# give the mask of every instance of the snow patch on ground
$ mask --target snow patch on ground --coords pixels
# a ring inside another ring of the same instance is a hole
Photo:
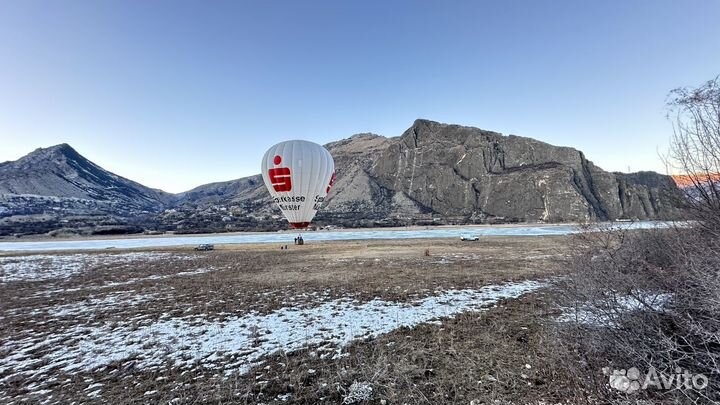
[[[562,314],[555,319],[559,322],[566,322],[598,327],[615,327],[618,323],[618,319],[624,315],[633,311],[662,311],[671,301],[672,296],[669,294],[660,294],[642,293],[637,296],[618,296],[611,300],[598,302],[590,304],[583,304],[576,307],[570,307],[562,308]]]
[[[0,257],[0,282],[6,283],[16,281],[40,281],[70,278],[96,266],[121,265],[140,261],[147,262],[153,262],[165,260],[188,260],[193,259],[197,256],[190,255],[184,256],[171,253],[151,252],[135,252],[119,254],[85,254],[12,256]]]
[[[181,277],[198,275],[208,273],[217,270],[216,268],[212,267],[200,268],[199,269],[162,275],[154,275],[143,277],[133,278],[128,280],[116,282],[109,282],[98,285],[87,285],[80,287],[51,289],[38,292],[32,295],[31,297],[47,297],[61,293],[69,293],[88,290],[98,290],[121,286],[126,286],[146,281],[153,281],[162,280],[174,277]]]
[[[114,292],[100,298],[91,297],[79,302],[35,308],[27,312],[28,315],[35,315],[44,314],[54,318],[72,317],[79,318],[86,318],[91,315],[99,313],[106,313],[110,311],[126,309],[131,306],[135,306],[157,299],[157,294],[138,294],[133,291],[121,291],[119,292]],[[15,315],[24,311],[22,308],[8,311],[10,314]]]
[[[342,347],[357,339],[373,337],[390,332],[401,327],[414,327],[420,324],[453,316],[466,311],[478,311],[494,306],[500,299],[515,298],[546,286],[545,282],[525,281],[484,287],[479,289],[448,290],[438,295],[409,302],[397,302],[378,299],[363,303],[347,298],[326,301],[309,308],[285,307],[265,315],[253,312],[220,320],[199,316],[154,320],[134,318],[123,322],[94,325],[80,324],[43,332],[26,330],[23,339],[0,343],[0,352],[7,353],[0,360],[0,368],[5,376],[0,382],[5,382],[11,378],[32,378],[42,381],[61,370],[73,374],[86,371],[101,370],[115,361],[132,362],[135,368],[151,370],[169,366],[191,369],[200,366],[211,368],[222,368],[226,374],[248,371],[252,367],[262,363],[264,356],[280,352],[291,352],[316,344],[322,358],[343,356]],[[69,306],[56,309],[55,316],[82,313],[80,307]],[[114,298],[107,298],[114,305],[118,301]]]

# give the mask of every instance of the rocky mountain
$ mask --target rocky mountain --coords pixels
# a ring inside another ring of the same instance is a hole
[[[335,159],[337,176],[326,205],[316,218],[316,222],[349,226],[368,226],[447,223],[527,222],[552,222],[629,219],[663,219],[676,217],[680,193],[672,178],[652,172],[626,174],[606,172],[595,165],[576,149],[555,146],[529,138],[418,119],[402,136],[389,138],[372,134],[360,134],[326,145]],[[7,219],[25,215],[51,216],[55,228],[70,216],[83,218],[101,213],[104,222],[134,223],[143,227],[167,230],[198,231],[253,229],[276,229],[285,225],[271,201],[259,175],[201,186],[189,191],[174,195],[151,189],[106,171],[83,157],[67,144],[34,151],[17,161],[0,164],[0,234]]]
[[[587,159],[583,153],[572,148],[555,146],[529,138],[511,135],[507,136],[474,128],[419,120],[382,152],[369,171],[373,179],[382,187],[413,200],[427,209],[442,216],[459,216],[474,220],[546,221],[611,220],[622,218],[648,219],[669,217],[674,214],[673,196],[677,188],[670,177],[648,172],[625,175],[603,171]]]
[[[69,226],[75,227],[82,226],[96,228],[110,226],[125,230],[127,224],[134,221],[143,222],[163,209],[176,198],[171,194],[152,189],[109,172],[85,158],[66,143],[50,147],[38,149],[16,161],[0,163],[0,234],[21,233],[38,233]]]
[[[51,196],[105,202],[121,209],[129,211],[136,210],[159,211],[174,198],[172,194],[148,188],[142,185],[109,172],[85,158],[66,143],[46,148],[40,148],[16,161],[0,163],[0,194],[39,196]]]
[[[213,204],[225,204],[229,202],[233,202],[246,201],[256,199],[269,198],[269,194],[265,190],[261,175],[260,174],[235,180],[206,184],[176,195],[178,204],[182,205],[192,204],[198,206],[205,206]]]
[[[337,178],[325,209],[318,214],[318,221],[340,223],[347,226],[438,222],[463,223],[537,221],[548,222],[630,219],[654,219],[671,218],[677,215],[676,205],[679,194],[672,178],[652,172],[643,172],[628,174],[606,172],[589,161],[582,152],[572,148],[555,146],[529,138],[511,135],[507,136],[476,128],[444,124],[426,120],[418,120],[399,137],[389,138],[371,134],[361,134],[326,145],[336,161]],[[256,207],[265,206],[268,211],[272,209],[266,192],[258,176],[200,187],[180,200],[180,204],[204,202],[231,205],[252,203]]]

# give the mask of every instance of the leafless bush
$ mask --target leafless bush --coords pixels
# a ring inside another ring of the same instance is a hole
[[[711,385],[701,390],[687,386],[673,391],[682,398],[693,401],[703,401],[720,398],[718,367],[720,363],[720,274],[720,238],[711,237],[702,227],[678,227],[641,231],[606,229],[590,231],[578,235],[575,241],[578,249],[571,263],[571,273],[564,284],[564,304],[571,314],[565,317],[564,337],[569,344],[578,346],[587,354],[589,362],[595,362],[595,369],[613,365],[617,369],[636,367],[646,370],[654,369],[661,373],[676,374],[677,369],[687,370],[693,374],[703,374],[710,379]]]
[[[587,354],[587,363],[596,363],[596,367],[613,366],[619,369],[634,367],[656,370],[660,373],[675,374],[681,369],[710,378],[710,385],[705,389],[683,386],[660,394],[690,402],[706,402],[720,399],[719,375],[720,371],[720,291],[720,76],[696,88],[681,88],[672,91],[668,104],[674,128],[670,151],[665,161],[671,171],[683,175],[686,197],[684,204],[693,221],[683,226],[641,231],[592,228],[576,237],[574,245],[576,252],[570,266],[570,275],[564,285],[564,305],[571,308],[575,318],[564,329],[566,343]]]
[[[720,76],[696,88],[679,88],[672,91],[668,104],[671,117],[674,121],[673,125],[674,133],[672,138],[670,151],[665,161],[673,172],[684,176],[688,183],[685,188],[688,197],[686,204],[694,218],[701,221],[701,225],[706,227],[709,232],[720,235]]]

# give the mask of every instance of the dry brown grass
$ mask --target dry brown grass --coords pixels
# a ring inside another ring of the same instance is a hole
[[[520,404],[540,401],[559,402],[570,400],[575,404],[591,402],[578,389],[578,376],[563,375],[555,366],[558,357],[554,347],[546,345],[547,332],[544,328],[548,307],[543,294],[535,294],[516,301],[508,301],[485,313],[464,313],[439,325],[428,324],[412,329],[401,329],[372,340],[357,343],[348,348],[348,356],[335,360],[324,360],[317,357],[312,349],[270,362],[274,366],[267,370],[259,369],[239,380],[237,386],[245,388],[241,396],[247,404],[263,401],[291,392],[294,403],[308,404],[323,403],[341,403],[352,383],[356,381],[366,382],[373,387],[372,404],[384,400],[391,404],[448,404],[491,403],[497,399]],[[257,379],[270,382],[264,385],[256,383]]]
[[[363,241],[314,243],[284,251],[273,245],[246,245],[220,246],[217,251],[197,253],[187,249],[169,249],[177,258],[152,262],[132,262],[121,266],[99,265],[67,279],[37,282],[21,281],[0,284],[1,303],[0,340],[21,340],[28,330],[48,332],[77,325],[110,325],[134,318],[142,322],[192,315],[214,320],[252,311],[266,313],[281,307],[314,305],[317,300],[351,296],[361,302],[376,298],[403,301],[434,295],[436,290],[472,288],[514,280],[545,278],[554,274],[566,256],[565,237],[490,237],[474,243],[446,240]],[[283,403],[277,396],[289,394],[294,403],[339,403],[354,380],[371,382],[375,400],[385,399],[390,403],[467,403],[471,400],[561,398],[547,363],[543,356],[542,318],[546,312],[543,299],[535,297],[481,313],[467,313],[438,325],[426,325],[413,329],[399,330],[371,341],[358,342],[349,348],[349,356],[334,360],[320,358],[312,349],[274,357],[248,374],[224,377],[223,370],[198,368],[187,374],[170,365],[151,372],[133,368],[132,358],[117,362],[102,372],[67,373],[56,370],[51,388],[56,401],[91,401],[86,391],[91,384],[102,383],[102,401],[117,403],[166,402],[177,398],[179,403]],[[150,300],[111,311],[100,309],[79,315],[59,317],[48,313],[49,308],[112,296],[151,296]],[[32,398],[32,380],[10,379],[2,389],[16,398]],[[212,269],[207,273],[178,276],[199,269]],[[431,256],[423,255],[430,248]]]

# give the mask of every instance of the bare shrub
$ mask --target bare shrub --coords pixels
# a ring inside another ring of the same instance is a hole
[[[701,225],[716,235],[720,235],[720,76],[696,88],[679,88],[672,91],[668,103],[670,117],[674,120],[670,151],[666,159],[666,163],[672,171],[683,175],[690,182],[685,189],[688,197],[685,204],[693,218],[701,221]]]
[[[596,370],[610,365],[618,369],[636,367],[646,370],[655,369],[660,373],[675,374],[678,368],[696,374],[701,373],[710,378],[711,385],[702,391],[690,387],[682,387],[673,392],[682,398],[697,401],[720,398],[718,389],[720,357],[720,289],[720,239],[712,237],[700,227],[673,227],[673,228],[638,231],[607,229],[588,231],[577,236],[575,242],[578,249],[571,262],[571,273],[563,283],[563,304],[572,315],[565,315],[566,325],[561,329],[567,344],[576,346],[587,355],[587,361],[593,363]]]
[[[684,402],[714,402],[720,399],[720,318],[720,167],[720,79],[716,78],[696,88],[684,88],[673,90],[668,104],[674,124],[670,152],[665,160],[672,172],[684,174],[686,197],[683,203],[693,221],[676,227],[641,231],[591,228],[574,239],[575,253],[571,262],[569,276],[562,286],[565,307],[573,309],[563,330],[563,343],[584,354],[586,362],[596,368],[605,367],[629,370],[633,367],[652,369],[667,375],[686,370],[694,374],[702,374],[710,379],[710,385],[703,389],[682,385],[670,391],[642,393]]]

